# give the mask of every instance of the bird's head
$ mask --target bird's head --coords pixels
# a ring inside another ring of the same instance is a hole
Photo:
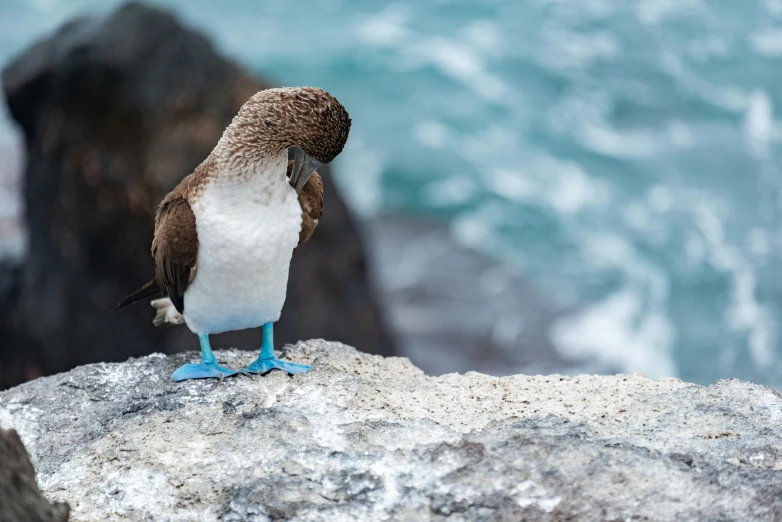
[[[249,149],[262,156],[275,156],[292,147],[298,148],[294,157],[295,161],[291,182],[299,192],[313,170],[322,164],[330,163],[342,150],[347,140],[351,124],[351,120],[346,110],[338,100],[322,89],[312,87],[271,88],[257,93],[244,104],[232,123],[231,139],[245,151]]]

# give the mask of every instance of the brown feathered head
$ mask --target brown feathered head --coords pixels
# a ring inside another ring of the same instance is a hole
[[[346,110],[338,100],[322,89],[311,87],[295,87],[269,89],[256,93],[242,107],[229,128],[232,128],[230,139],[243,148],[251,148],[264,155],[273,156],[290,147],[298,147],[321,164],[330,163],[342,150],[347,140],[351,124],[351,120]]]

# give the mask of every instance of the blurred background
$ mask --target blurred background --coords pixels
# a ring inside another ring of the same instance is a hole
[[[106,351],[112,331],[128,339],[150,325],[152,310],[140,305],[127,334],[99,314],[78,324],[107,320],[106,336],[62,341],[63,330],[78,326],[61,309],[79,308],[69,296],[89,293],[91,285],[48,291],[58,255],[78,270],[80,258],[60,243],[55,254],[46,247],[84,229],[77,221],[67,234],[56,230],[73,202],[36,197],[52,179],[95,186],[92,172],[116,185],[151,171],[159,182],[128,209],[139,221],[137,274],[90,298],[101,306],[114,303],[152,273],[148,253],[155,200],[202,159],[253,85],[231,86],[232,99],[199,135],[203,148],[165,169],[169,149],[148,142],[125,149],[124,140],[153,135],[165,126],[135,113],[153,108],[152,101],[179,72],[161,63],[189,66],[204,77],[183,87],[197,94],[182,114],[192,115],[211,91],[199,86],[222,76],[198,57],[206,40],[165,45],[178,30],[202,33],[218,54],[266,85],[317,85],[339,97],[353,118],[350,141],[330,172],[348,209],[345,218],[359,233],[351,263],[367,272],[349,292],[344,284],[300,301],[330,303],[337,291],[346,308],[377,307],[377,314],[339,323],[339,310],[319,309],[320,327],[289,324],[291,338],[323,337],[351,342],[364,351],[407,356],[429,373],[476,370],[495,374],[642,372],[651,377],[675,376],[704,385],[729,376],[782,387],[782,287],[776,271],[782,255],[781,128],[777,114],[782,98],[782,0],[715,1],[697,0],[430,0],[371,1],[161,0],[145,4],[174,14],[177,27],[131,20],[164,15],[129,13],[117,21],[118,0],[0,0],[0,55],[8,104],[0,118],[0,253],[7,268],[0,280],[6,315],[0,358],[22,360],[5,385],[82,362],[193,348],[196,341],[138,337],[131,348]],[[120,213],[105,221],[105,231],[74,240],[106,282],[127,274],[90,249],[113,249],[125,236],[111,228],[124,219]],[[134,170],[111,156],[153,150],[157,159]],[[344,224],[315,239],[328,256],[336,254]],[[96,163],[71,157],[97,139],[104,140]],[[91,132],[71,131],[72,120],[92,111],[101,124],[78,123]],[[36,236],[37,206],[59,206],[64,213],[45,216]],[[325,258],[304,249],[312,274]],[[180,152],[196,139],[186,133],[171,147]],[[38,331],[42,315],[54,319],[46,336]],[[76,16],[88,16],[76,27],[57,29]],[[138,119],[145,122],[126,139],[122,134]],[[53,366],[46,362],[64,351],[70,355]],[[347,330],[369,324],[361,338]],[[121,87],[104,100],[105,84]],[[63,283],[74,279],[71,272],[57,275]],[[335,264],[330,270],[356,274]]]

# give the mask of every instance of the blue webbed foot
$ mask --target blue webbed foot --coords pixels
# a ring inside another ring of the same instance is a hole
[[[211,348],[207,334],[199,334],[199,340],[201,345],[202,363],[196,363],[186,364],[179,368],[173,373],[172,378],[175,382],[178,382],[190,379],[211,378],[217,378],[222,380],[225,377],[236,375],[237,371],[221,367],[217,362]]]
[[[312,366],[303,365],[289,362],[274,358],[259,358],[242,370],[242,373],[247,374],[264,374],[274,369],[279,369],[284,371],[291,375],[299,373],[306,373]]]
[[[303,365],[289,362],[278,359],[274,356],[273,343],[273,324],[269,322],[263,325],[263,341],[259,357],[252,363],[243,369],[241,373],[248,374],[264,374],[269,372],[274,369],[279,369],[284,371],[291,375],[307,372],[312,366]]]
[[[216,363],[196,363],[186,364],[179,368],[173,373],[172,377],[175,382],[178,382],[190,379],[211,378],[217,378],[221,379],[238,374],[237,371],[225,368],[220,366]]]

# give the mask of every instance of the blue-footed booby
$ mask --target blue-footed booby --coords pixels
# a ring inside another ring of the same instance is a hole
[[[156,213],[154,238],[151,251],[155,266],[155,278],[120,302],[116,308],[148,298],[156,309],[154,324],[159,327],[183,323],[200,338],[202,363],[187,364],[174,371],[173,380],[231,376],[239,372],[219,366],[212,352],[208,335],[234,330],[263,326],[263,338],[259,358],[243,369],[242,373],[265,373],[276,368],[293,374],[307,371],[310,367],[280,360],[274,356],[273,323],[279,319],[285,299],[291,258],[295,250],[309,239],[317,225],[323,209],[323,184],[315,168],[331,161],[341,152],[348,137],[351,121],[346,109],[326,91],[310,87],[270,89],[258,92],[243,105],[211,153],[194,172],[183,179],[161,202]],[[287,151],[294,147],[294,159],[289,162]]]

